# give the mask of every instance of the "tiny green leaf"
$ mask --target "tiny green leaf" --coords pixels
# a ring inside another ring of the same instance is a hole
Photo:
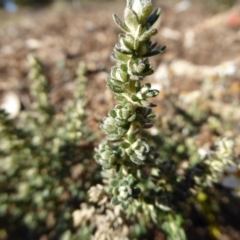
[[[144,57],[149,57],[157,55],[163,52],[164,52],[164,51],[166,48],[166,46],[164,46],[155,50],[151,51],[144,55]]]
[[[113,18],[116,24],[117,24],[119,28],[125,32],[129,32],[129,30],[125,23],[123,23],[117,15],[113,14]]]
[[[120,201],[119,201],[117,196],[113,196],[111,200],[111,202],[113,205],[117,205],[120,204]]]
[[[123,142],[119,145],[123,148],[126,149],[130,147],[130,143],[127,142]]]
[[[151,29],[147,31],[142,34],[139,39],[140,42],[145,42],[149,40],[150,38],[158,33],[158,30],[156,29]]]
[[[127,7],[124,12],[124,15],[125,23],[130,30],[133,35],[135,35],[136,32],[139,24],[138,22],[138,18],[135,12],[131,9]]]
[[[156,22],[160,15],[161,11],[161,9],[159,8],[157,9],[148,17],[146,21],[149,25],[150,27]]]
[[[142,12],[140,19],[140,22],[143,24],[145,24],[146,20],[151,13],[153,9],[152,3],[148,3],[143,7]]]

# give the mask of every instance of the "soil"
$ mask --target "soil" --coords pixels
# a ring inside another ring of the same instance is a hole
[[[104,2],[97,1],[78,4],[73,3],[67,6],[58,4],[47,8],[35,9],[24,8],[11,15],[0,9],[0,96],[9,91],[14,91],[20,98],[22,109],[30,108],[31,98],[29,94],[29,86],[27,58],[27,54],[36,54],[43,64],[47,76],[51,83],[51,100],[55,107],[60,109],[64,102],[71,98],[74,90],[73,80],[76,76],[76,69],[80,61],[84,61],[86,65],[86,74],[88,79],[87,88],[87,96],[88,104],[87,109],[89,117],[88,121],[89,127],[100,135],[99,126],[103,117],[114,104],[114,98],[105,85],[105,80],[113,63],[109,57],[120,31],[113,22],[111,14],[115,13],[122,18],[125,2],[112,1]],[[226,61],[235,61],[239,62],[240,52],[240,3],[236,3],[232,8],[223,10],[219,12],[213,12],[203,5],[195,1],[184,11],[176,11],[176,3],[172,1],[161,4],[155,0],[155,7],[162,7],[162,19],[158,23],[159,32],[155,39],[162,45],[168,45],[165,54],[150,59],[155,70],[160,64],[169,64],[177,59],[183,59],[195,65],[215,66]],[[223,234],[222,240],[240,239],[240,228],[233,227],[230,223],[229,226],[221,226]],[[182,79],[179,88],[183,91],[189,91],[199,86],[191,82],[197,76],[192,76],[192,79]],[[190,239],[206,239],[206,230],[195,222],[196,227]],[[186,42],[187,33],[191,37],[194,33],[194,44]],[[233,77],[236,82],[240,81],[240,74],[238,69]],[[233,88],[238,99],[240,95],[240,89]]]

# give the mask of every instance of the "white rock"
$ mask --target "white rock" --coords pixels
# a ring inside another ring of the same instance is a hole
[[[190,29],[188,29],[184,34],[184,38],[183,45],[185,48],[189,48],[194,46],[195,45],[195,41],[196,35],[194,31]]]
[[[176,30],[174,30],[166,27],[164,28],[160,31],[160,34],[167,39],[176,40],[174,41],[180,40],[181,36],[182,36],[180,32]]]
[[[28,48],[31,49],[38,49],[41,45],[40,41],[36,39],[30,38],[31,39],[27,39],[25,43]]]
[[[8,113],[10,118],[14,118],[19,114],[21,106],[19,98],[17,94],[13,92],[7,92],[3,97],[0,106],[0,108],[5,110]]]
[[[234,63],[230,61],[229,62],[225,62],[216,67],[216,70],[219,76],[221,77],[225,77],[234,75],[234,74],[236,71],[236,67]]]
[[[157,82],[158,87],[155,89],[162,90],[164,88],[168,88],[170,85],[170,74],[168,65],[164,63],[162,63],[157,69],[154,74],[154,78]]]
[[[213,67],[203,65],[199,66],[200,65],[195,65],[187,61],[183,60],[176,60],[172,62],[170,66],[170,70],[172,71],[173,75],[183,77],[187,77],[197,79],[203,79],[208,76],[212,76],[217,74],[216,71],[217,70]]]
[[[189,9],[191,5],[191,2],[187,0],[184,0],[182,1],[177,4],[176,3],[175,10],[177,12],[181,12],[185,11]]]
[[[198,151],[199,156],[203,159],[207,156],[208,152],[204,149],[203,148],[199,148]]]
[[[193,91],[185,93],[181,93],[179,97],[179,99],[185,103],[185,104],[189,104],[193,102],[195,102],[200,98],[202,93],[200,92],[202,91],[196,90],[194,91]]]
[[[159,134],[159,130],[155,127],[153,127],[149,129],[151,135],[155,136]]]

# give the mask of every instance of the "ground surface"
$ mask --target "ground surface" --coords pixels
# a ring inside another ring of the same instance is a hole
[[[1,12],[0,45],[0,91],[6,91],[13,90],[18,92],[23,106],[27,108],[30,101],[27,96],[28,80],[26,76],[28,69],[26,57],[29,53],[35,53],[48,69],[47,73],[52,84],[52,100],[54,104],[59,104],[70,95],[74,88],[71,82],[75,75],[75,70],[79,61],[86,61],[89,80],[88,89],[88,95],[91,107],[94,111],[94,118],[99,119],[112,102],[112,96],[105,88],[105,79],[113,63],[109,57],[113,47],[116,42],[119,31],[112,21],[111,13],[117,13],[121,18],[124,4],[120,2],[100,3],[88,3],[78,6],[73,5],[66,10],[63,6],[58,5],[53,8],[41,9],[24,9],[18,13],[10,16],[6,13]],[[225,61],[239,61],[240,44],[240,18],[238,14],[240,10],[240,5],[236,5],[233,9],[215,14],[205,7],[197,3],[192,5],[185,11],[176,11],[176,4],[159,4],[156,0],[156,5],[162,8],[162,20],[156,24],[160,31],[155,39],[162,45],[167,45],[167,50],[165,54],[151,59],[155,69],[162,63],[170,63],[177,59],[183,59],[197,65],[215,66]],[[180,87],[189,86],[189,81],[182,81]],[[235,76],[240,76],[239,69]]]
[[[72,81],[76,75],[75,70],[80,61],[85,61],[87,68],[88,85],[87,89],[89,125],[93,131],[99,132],[99,124],[109,108],[113,106],[114,102],[113,96],[105,86],[105,80],[113,63],[109,57],[113,47],[116,42],[119,31],[112,21],[111,13],[117,13],[121,18],[124,7],[124,2],[113,2],[99,3],[87,3],[65,7],[60,5],[44,9],[23,9],[19,12],[10,16],[1,10],[0,17],[0,97],[11,90],[18,94],[23,109],[29,109],[31,101],[28,88],[29,80],[27,76],[28,68],[26,58],[28,54],[33,53],[39,57],[46,67],[46,73],[51,82],[52,89],[51,94],[51,101],[57,108],[61,108],[63,102],[70,98],[74,90],[74,85]],[[162,45],[167,45],[167,50],[165,54],[151,59],[155,70],[162,64],[170,65],[177,59],[185,60],[195,65],[213,67],[227,61],[233,61],[239,68],[240,64],[240,4],[236,4],[234,7],[217,13],[198,3],[191,4],[188,9],[181,11],[177,8],[175,3],[161,4],[155,1],[156,6],[162,7],[162,19],[157,24],[159,32],[155,39]],[[177,78],[181,83],[175,85],[182,91],[188,91],[197,87],[195,80],[199,81],[198,76],[194,75],[190,77],[181,73]],[[231,90],[237,100],[240,95],[240,71],[238,67],[232,77],[234,85]],[[240,233],[235,229],[228,226],[222,228],[225,235],[222,239],[240,239]],[[154,75],[150,81],[158,81]],[[197,231],[200,237],[201,229]],[[177,75],[178,69],[173,71]]]

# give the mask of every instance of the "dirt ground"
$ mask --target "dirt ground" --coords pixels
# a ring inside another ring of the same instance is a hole
[[[42,9],[21,9],[18,13],[10,15],[0,10],[0,98],[10,91],[15,92],[19,98],[23,109],[30,108],[31,98],[29,94],[29,85],[27,59],[28,54],[35,53],[44,64],[46,73],[51,83],[51,102],[59,109],[66,100],[71,98],[74,88],[73,80],[76,75],[75,71],[79,62],[83,60],[86,64],[88,81],[87,89],[89,125],[93,131],[99,132],[99,125],[103,116],[114,103],[113,95],[105,88],[105,80],[113,63],[109,57],[116,41],[119,30],[114,24],[111,16],[114,12],[121,18],[125,2],[110,2],[85,3],[68,6],[58,5]],[[238,99],[240,95],[240,39],[240,2],[231,8],[216,12],[211,11],[203,5],[198,3],[192,3],[185,9],[174,3],[162,3],[155,0],[155,7],[162,7],[162,17],[156,26],[160,31],[155,38],[160,44],[168,46],[165,54],[152,58],[153,69],[157,69],[162,64],[170,65],[178,59],[199,66],[211,68],[227,61],[236,62],[237,69],[232,77],[236,84],[233,91]],[[194,80],[199,81],[198,76],[187,76],[180,74],[181,83],[178,87],[183,91],[187,91],[191,88],[196,88],[198,84],[193,84]],[[230,227],[221,227],[225,235],[222,239],[240,239],[240,232]],[[199,235],[201,237],[201,229],[197,229]],[[156,81],[154,75],[150,81]]]
[[[67,7],[60,5],[43,9],[23,9],[16,14],[10,15],[1,10],[0,17],[0,93],[8,91],[15,91],[20,98],[21,103],[24,108],[28,108],[31,101],[28,95],[28,87],[29,81],[27,77],[28,68],[26,59],[28,54],[33,53],[37,55],[46,67],[47,74],[51,82],[52,90],[51,98],[54,105],[61,105],[63,101],[70,97],[74,88],[72,81],[75,76],[75,69],[80,60],[87,63],[89,112],[93,110],[93,122],[102,118],[109,106],[113,104],[113,97],[105,87],[105,80],[113,63],[109,57],[120,30],[114,25],[111,14],[116,12],[121,18],[124,7],[124,2],[95,2],[79,5],[72,5]],[[175,4],[161,4],[157,0],[155,5],[162,8],[162,19],[156,24],[159,32],[155,39],[162,45],[168,45],[165,54],[150,59],[155,70],[161,63],[171,64],[175,59],[182,59],[197,65],[215,66],[225,61],[239,61],[240,45],[240,4],[235,5],[232,9],[214,14],[201,4],[190,4],[187,10],[183,10]],[[189,87],[189,83],[187,79],[181,82],[181,87]],[[235,77],[240,78],[239,69]]]

